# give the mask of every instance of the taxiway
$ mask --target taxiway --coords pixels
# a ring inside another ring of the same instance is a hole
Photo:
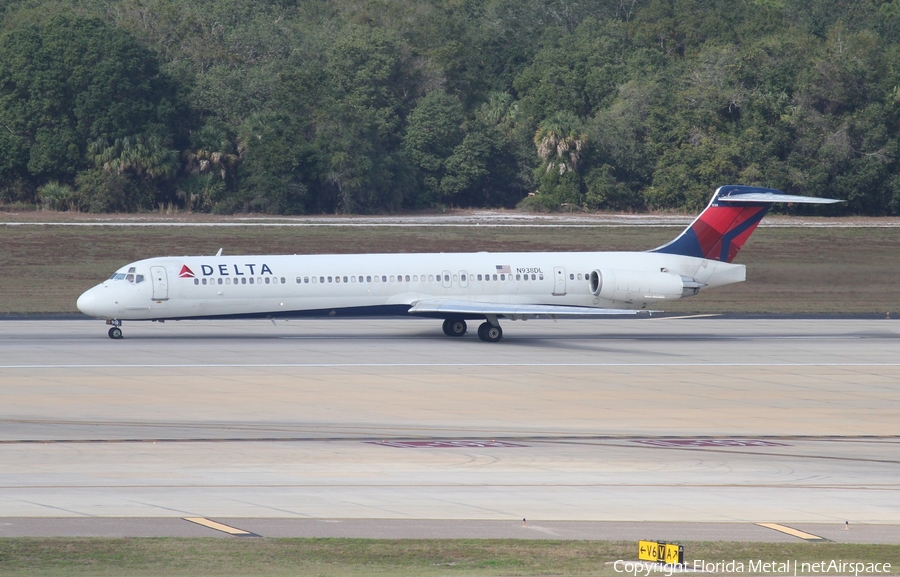
[[[753,523],[783,523],[854,540],[895,542],[900,531],[900,325],[888,320],[652,318],[627,320],[505,323],[505,340],[497,344],[443,337],[438,322],[406,319],[347,321],[125,323],[125,340],[111,341],[98,321],[3,321],[0,330],[0,535],[60,533],[81,525],[84,535],[132,519],[158,527],[190,517],[249,524],[259,534],[402,534],[401,524],[427,523],[439,534],[506,534],[583,539],[603,533],[601,522],[617,523],[623,539],[650,522],[696,525],[700,534],[732,526],[741,540],[784,536]]]

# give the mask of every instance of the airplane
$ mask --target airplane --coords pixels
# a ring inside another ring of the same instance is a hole
[[[222,255],[222,249],[214,256],[157,257],[126,264],[103,282],[83,293],[76,302],[80,312],[107,321],[110,339],[123,339],[122,320],[160,321],[194,319],[285,318],[325,316],[413,316],[443,319],[443,333],[460,338],[468,332],[467,321],[481,320],[477,335],[484,342],[498,342],[504,336],[499,319],[520,320],[539,318],[594,318],[651,311],[665,302],[697,295],[700,291],[746,280],[746,266],[732,262],[773,203],[830,204],[840,200],[786,194],[780,190],[740,185],[719,186],[704,211],[675,240],[646,252],[560,252],[303,255]]]

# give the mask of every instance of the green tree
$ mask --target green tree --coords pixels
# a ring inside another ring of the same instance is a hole
[[[0,37],[0,124],[7,134],[4,138],[9,146],[0,147],[0,168],[7,177],[13,176],[37,183],[53,180],[71,183],[78,172],[89,167],[91,162],[87,149],[90,142],[130,138],[152,130],[171,135],[179,118],[179,108],[173,102],[171,85],[160,73],[154,56],[125,33],[96,18],[57,14],[45,20],[35,17],[22,20]]]
[[[325,78],[321,104],[318,108],[315,121],[316,143],[322,168],[323,197],[330,196],[335,210],[342,212],[367,212],[398,209],[412,187],[411,171],[402,152],[401,129],[415,92],[415,74],[405,57],[406,47],[400,38],[386,31],[354,28],[335,42],[328,55],[324,72]]]
[[[461,143],[464,135],[462,127],[464,119],[462,105],[457,98],[441,90],[436,90],[421,98],[409,116],[403,143],[403,148],[412,165],[417,168],[421,176],[421,193],[414,203],[427,206],[445,202],[452,199],[454,195],[443,196],[442,185],[447,169],[446,165],[455,148]]]
[[[245,123],[239,136],[240,147],[243,151],[243,159],[239,166],[239,185],[237,193],[220,202],[214,209],[227,212],[234,210],[295,214],[308,212],[310,208],[317,208],[309,193],[309,185],[316,177],[316,162],[311,145],[304,136],[302,128],[292,118],[270,114],[253,116]]]

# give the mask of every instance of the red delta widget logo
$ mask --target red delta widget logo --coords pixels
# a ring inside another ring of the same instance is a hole
[[[260,265],[255,263],[249,263],[240,265],[236,264],[232,265],[230,269],[228,264],[220,264],[215,266],[204,264],[200,266],[202,277],[210,276],[217,274],[220,276],[239,276],[270,275],[274,274],[268,265],[264,263]],[[179,273],[179,278],[196,278],[195,274],[187,265],[183,265]]]

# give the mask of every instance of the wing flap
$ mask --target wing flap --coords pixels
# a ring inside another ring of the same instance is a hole
[[[412,303],[409,314],[434,314],[495,315],[499,317],[515,319],[538,318],[596,318],[614,315],[631,315],[649,312],[627,309],[612,309],[559,305],[494,303],[441,299],[426,299]]]

